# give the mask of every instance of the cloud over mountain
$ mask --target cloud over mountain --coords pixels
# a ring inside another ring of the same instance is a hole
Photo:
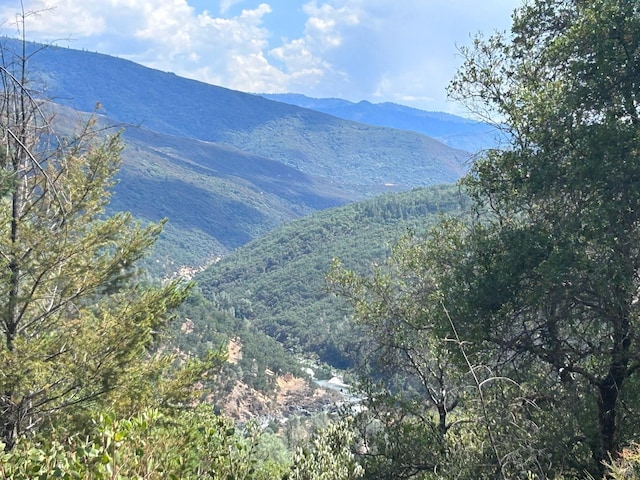
[[[487,2],[472,0],[403,0],[317,0],[298,3],[284,0],[24,0],[25,11],[38,13],[27,17],[26,29],[29,40],[56,42],[61,45],[110,54],[183,76],[247,92],[297,92],[318,97],[340,97],[355,100],[387,101],[403,103],[431,110],[450,111],[456,107],[446,103],[444,90],[461,59],[456,56],[457,46],[469,43],[469,34],[482,30],[488,32],[508,26],[510,13],[520,0],[494,0]],[[7,0],[0,8],[0,33],[14,37],[17,31],[16,13],[20,8],[19,0]]]

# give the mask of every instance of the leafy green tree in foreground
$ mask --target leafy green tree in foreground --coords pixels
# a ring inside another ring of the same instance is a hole
[[[147,479],[152,480],[178,479],[182,480],[219,479],[250,480],[272,480],[281,477],[289,465],[287,459],[275,462],[261,450],[267,446],[272,454],[279,446],[267,442],[273,439],[252,426],[243,433],[238,432],[229,419],[212,415],[210,407],[181,410],[178,415],[165,415],[156,409],[147,409],[127,419],[116,419],[107,415],[98,415],[84,435],[75,435],[62,440],[52,439],[35,443],[32,438],[21,439],[10,452],[0,452],[0,479],[18,480],[59,478],[66,479],[80,478],[95,480]]]
[[[343,420],[332,423],[315,433],[306,445],[298,447],[294,453],[293,464],[290,469],[282,478],[286,480],[355,480],[362,477],[364,472],[362,468],[358,463],[352,450],[355,436],[348,420]]]
[[[496,377],[488,365],[479,363],[480,356],[467,354],[468,342],[462,340],[443,303],[440,282],[445,276],[450,265],[456,265],[457,252],[450,258],[451,249],[463,227],[459,221],[450,220],[433,229],[429,238],[413,235],[403,238],[393,249],[391,256],[382,264],[374,266],[372,276],[364,278],[335,264],[330,276],[334,288],[354,304],[356,318],[368,335],[360,372],[365,378],[362,403],[365,408],[358,409],[354,423],[363,446],[358,456],[368,479],[413,479],[525,477],[530,474],[545,478],[551,458],[539,449],[539,444],[554,436],[556,428],[548,429],[543,436],[539,427],[541,412],[530,402],[524,401],[524,391],[509,379]],[[558,452],[554,467],[557,471],[564,452]]]
[[[637,377],[640,366],[639,309],[638,296],[640,264],[640,3],[628,0],[537,0],[528,2],[515,13],[510,39],[500,35],[477,40],[472,48],[464,51],[466,62],[452,84],[452,95],[469,102],[471,107],[494,115],[504,124],[512,142],[508,149],[491,151],[476,163],[465,182],[480,214],[466,240],[466,251],[458,257],[457,274],[443,285],[447,303],[460,329],[493,359],[495,368],[520,382],[532,384],[532,371],[538,379],[535,398],[567,413],[568,443],[589,448],[594,463],[585,466],[595,473],[602,473],[602,462],[619,454],[623,445],[638,440],[637,422],[640,414]]]
[[[0,48],[0,175],[1,181],[0,214],[0,439],[9,450],[23,433],[40,430],[54,419],[80,417],[91,407],[102,402],[121,414],[130,415],[161,391],[167,400],[178,400],[201,366],[193,364],[159,388],[157,381],[168,373],[173,358],[152,353],[158,334],[170,318],[169,311],[186,297],[188,286],[173,282],[162,287],[144,287],[137,283],[134,265],[151,247],[161,230],[159,224],[141,228],[127,213],[104,215],[114,175],[119,167],[121,146],[118,136],[99,139],[90,123],[71,138],[59,138],[52,128],[49,105],[40,100],[28,76],[26,42],[22,53]]]
[[[394,425],[377,420],[381,432],[370,452],[382,474],[417,465],[401,452],[437,440],[426,463],[437,467],[408,473],[411,478],[439,478],[455,471],[464,478],[568,478],[601,477],[626,448],[639,440],[640,396],[638,377],[640,366],[639,309],[640,263],[640,3],[627,0],[531,0],[515,12],[511,35],[501,34],[477,39],[472,47],[463,51],[466,61],[450,87],[454,97],[466,101],[476,112],[497,118],[506,131],[509,145],[480,157],[463,183],[474,203],[476,218],[468,224],[451,220],[437,228],[425,245],[400,249],[378,276],[366,282],[343,275],[341,280],[356,303],[357,317],[370,327],[377,345],[397,352],[382,358],[415,377],[457,358],[459,366],[446,368],[445,384],[433,373],[422,386],[423,402],[434,415],[420,423],[421,409],[387,401],[388,410],[399,419]],[[446,412],[446,428],[441,440],[430,431],[417,435],[415,425],[437,424],[438,406],[427,394],[440,391],[440,384],[454,388],[460,401]],[[424,257],[412,265],[416,252]],[[465,367],[471,377],[458,374]]]

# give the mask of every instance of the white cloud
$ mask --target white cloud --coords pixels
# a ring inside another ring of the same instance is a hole
[[[172,71],[177,74],[245,91],[266,91],[287,81],[281,71],[269,64],[265,57],[270,33],[262,25],[263,17],[271,12],[271,7],[264,2],[253,9],[244,9],[237,17],[225,18],[214,17],[207,10],[199,14],[184,0],[60,0],[39,16],[28,18],[27,31],[30,40],[47,41],[68,37],[74,40],[68,43],[73,47],[95,49],[130,59],[154,68]],[[25,10],[41,10],[50,5],[44,0],[25,0]],[[5,18],[16,11],[17,6],[0,9],[0,18]]]
[[[73,0],[62,0],[55,2],[44,0],[26,0],[24,5],[27,16],[26,23],[29,36],[37,38],[41,40],[45,38],[49,39],[66,38],[73,31],[75,35],[88,36],[102,33],[106,28],[106,24],[98,11],[100,7],[90,0],[86,2],[77,2]],[[15,35],[22,31],[22,22],[19,16],[20,9],[20,2],[15,1],[0,7],[0,21],[4,31],[9,35]]]
[[[316,77],[316,81],[320,80],[324,71],[330,70],[331,66],[315,55],[308,47],[304,39],[297,39],[289,42],[280,47],[273,49],[269,52],[270,56],[284,64],[286,67],[286,72],[293,77],[303,81],[306,73]]]
[[[220,8],[219,10],[221,15],[223,15],[227,13],[231,7],[232,7],[237,4],[242,2],[244,0],[221,0],[220,3]]]
[[[319,5],[316,0],[303,5],[303,11],[307,16],[304,29],[304,35],[300,38],[284,41],[282,45],[272,49],[269,53],[271,58],[278,61],[287,75],[287,83],[281,91],[304,92],[311,95],[328,96],[337,96],[337,93],[329,93],[336,84],[344,85],[350,79],[347,70],[332,62],[333,52],[345,47],[344,42],[344,32],[349,29],[356,28],[360,22],[359,15],[359,9],[353,9],[346,5],[337,7],[326,3]]]
[[[456,45],[468,44],[470,35],[482,29],[504,28],[508,26],[509,13],[518,4],[519,0],[421,0],[316,0],[305,3],[303,10],[308,16],[303,37],[291,41],[272,52],[285,66],[287,72],[305,67],[320,66],[323,78],[315,83],[303,83],[291,78],[291,85],[295,90],[318,96],[341,96],[352,100],[369,99],[375,101],[392,101],[411,104],[422,108],[449,110],[456,107],[447,104],[445,90],[460,61]],[[502,17],[501,23],[494,23]]]
[[[189,0],[23,0],[26,11],[41,11],[40,15],[28,17],[27,32],[29,39],[41,41],[72,40],[60,44],[121,56],[152,67],[227,87],[250,92],[297,92],[315,96],[340,96],[353,100],[393,101],[406,102],[428,109],[449,109],[444,100],[444,90],[458,63],[455,44],[467,44],[471,32],[507,27],[509,14],[520,0],[336,0],[314,0],[303,3],[275,0],[219,0],[219,15],[211,14],[210,10],[193,8]],[[4,0],[0,6],[0,33],[15,35],[15,13],[20,7],[19,0]],[[295,9],[299,24],[287,30],[269,31],[266,25],[287,29],[284,12]],[[229,15],[230,11],[237,12],[240,2],[246,7],[240,13]],[[276,14],[279,22],[268,22]]]
[[[303,10],[309,17],[305,26],[305,32],[307,41],[312,43],[321,50],[339,47],[342,43],[343,39],[342,34],[343,29],[357,26],[360,22],[359,17],[361,13],[359,8],[353,8],[348,5],[337,8],[329,4],[325,4],[318,6],[316,0],[303,6]]]

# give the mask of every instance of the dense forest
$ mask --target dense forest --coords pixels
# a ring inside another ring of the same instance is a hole
[[[345,304],[328,290],[325,279],[334,259],[339,258],[346,265],[364,274],[370,272],[371,263],[383,261],[401,236],[416,231],[424,232],[429,225],[436,223],[442,214],[460,215],[465,199],[456,186],[437,186],[423,188],[400,194],[389,194],[366,201],[324,211],[288,223],[231,254],[195,277],[204,296],[214,304],[217,310],[227,311],[237,318],[249,322],[251,326],[268,334],[289,349],[304,352],[315,352],[321,361],[342,369],[352,366],[350,358],[359,336],[349,318],[351,311]]]
[[[383,479],[640,478],[639,310],[640,266],[640,5],[630,0],[530,0],[515,12],[511,32],[476,38],[462,53],[464,61],[448,92],[477,115],[494,119],[511,143],[481,155],[458,186],[418,190],[321,213],[314,219],[292,223],[201,273],[194,282],[181,279],[157,282],[139,268],[161,233],[164,222],[144,226],[129,213],[107,213],[123,147],[119,133],[103,130],[92,118],[72,135],[59,135],[47,101],[30,78],[26,51],[2,50],[0,74],[0,292],[0,478],[174,479]],[[313,350],[326,364],[348,368],[358,377],[358,404],[347,404],[337,415],[316,418],[308,435],[283,435],[278,426],[232,421],[214,408],[210,395],[228,375],[226,340],[241,331],[251,359],[270,358],[270,364],[244,366],[257,379],[266,368],[297,374],[288,354]],[[186,316],[196,319],[200,340],[189,346],[177,332]],[[318,310],[297,310],[308,302]]]

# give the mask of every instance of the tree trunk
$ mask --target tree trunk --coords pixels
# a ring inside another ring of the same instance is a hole
[[[600,444],[600,451],[597,458],[603,468],[602,462],[617,458],[620,452],[617,436],[617,412],[619,407],[618,403],[624,382],[628,375],[628,357],[630,345],[629,332],[625,330],[626,335],[620,337],[620,341],[615,342],[612,355],[613,359],[607,375],[598,385],[599,396],[598,401],[598,413]]]
[[[601,448],[601,453],[598,459],[599,461],[606,460],[608,455],[616,456],[618,448],[616,434],[616,411],[620,388],[622,383],[622,378],[618,381],[615,380],[611,370],[609,374],[599,387],[599,395],[598,404],[599,414],[598,418],[599,422],[599,429]]]
[[[0,441],[4,442],[6,451],[11,450],[15,444],[18,437],[19,427],[19,408],[5,392],[0,400],[1,415],[0,420]]]

